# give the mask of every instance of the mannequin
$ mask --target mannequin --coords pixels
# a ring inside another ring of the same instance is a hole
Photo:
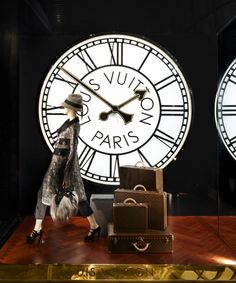
[[[64,107],[64,114],[66,114],[68,118],[61,127],[57,130],[58,136],[50,164],[37,195],[37,203],[35,209],[35,224],[31,233],[26,236],[27,243],[41,242],[43,234],[43,221],[45,217],[47,207],[50,206],[50,212],[53,220],[68,220],[71,216],[79,214],[81,216],[87,218],[90,228],[88,235],[83,239],[86,241],[93,241],[96,235],[99,240],[100,232],[100,227],[97,223],[93,213],[88,202],[85,192],[82,178],[80,174],[80,170],[77,153],[78,137],[80,128],[79,119],[77,116],[78,111],[82,112],[82,97],[77,94],[70,94],[65,101],[60,105]],[[67,205],[71,203],[74,205]]]

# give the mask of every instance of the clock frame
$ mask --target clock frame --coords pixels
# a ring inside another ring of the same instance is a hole
[[[236,59],[234,59],[228,67],[222,77],[218,86],[215,102],[215,121],[218,132],[222,142],[227,150],[235,161],[236,159]]]
[[[67,119],[59,105],[69,93],[80,93],[83,98],[83,113],[80,117],[81,128],[79,139],[78,153],[82,177],[91,181],[104,184],[115,185],[119,184],[119,174],[118,169],[120,165],[134,164],[141,159],[146,166],[164,168],[176,158],[186,139],[190,128],[192,116],[192,103],[191,90],[183,72],[174,57],[161,46],[141,36],[126,34],[111,33],[90,37],[74,45],[57,58],[49,70],[45,78],[40,92],[38,108],[40,127],[48,147],[52,150],[57,136],[56,129]]]

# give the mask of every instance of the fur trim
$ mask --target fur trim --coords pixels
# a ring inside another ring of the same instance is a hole
[[[56,193],[53,197],[50,209],[50,213],[53,220],[54,221],[68,221],[70,218],[71,217],[76,215],[78,211],[78,207],[79,199],[77,194],[74,190],[72,194],[70,197],[64,196],[62,198],[60,202],[57,207],[57,205],[55,200],[56,196]]]

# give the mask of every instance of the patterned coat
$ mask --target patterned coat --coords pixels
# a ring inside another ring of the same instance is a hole
[[[47,205],[51,205],[52,198],[55,193],[56,189],[62,188],[63,182],[66,186],[72,186],[77,193],[80,201],[87,200],[85,192],[82,178],[80,173],[80,169],[77,152],[78,138],[80,128],[79,121],[78,117],[72,120],[66,120],[64,124],[57,130],[58,136],[57,140],[54,147],[54,151],[52,157],[51,162],[42,182],[42,202]]]

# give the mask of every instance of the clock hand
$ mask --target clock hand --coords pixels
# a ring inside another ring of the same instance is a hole
[[[133,115],[126,113],[120,110],[118,106],[112,104],[107,100],[103,97],[101,96],[94,90],[89,86],[74,75],[70,72],[64,68],[62,67],[58,67],[63,71],[78,83],[88,90],[95,96],[97,97],[105,103],[111,108],[111,112],[118,113],[123,119],[126,125],[128,123],[132,120],[132,117]]]
[[[133,96],[124,102],[117,106],[119,109],[123,107],[132,101],[136,99],[140,100],[141,101],[145,95],[146,94],[146,90],[135,90],[136,95]],[[99,116],[100,119],[104,121],[107,120],[108,116],[114,111],[111,110],[107,112],[101,112]]]
[[[137,95],[135,95],[124,102],[117,107],[121,108],[129,103],[134,100],[137,99],[141,101],[144,97],[146,93],[146,90],[136,90],[133,92]]]

